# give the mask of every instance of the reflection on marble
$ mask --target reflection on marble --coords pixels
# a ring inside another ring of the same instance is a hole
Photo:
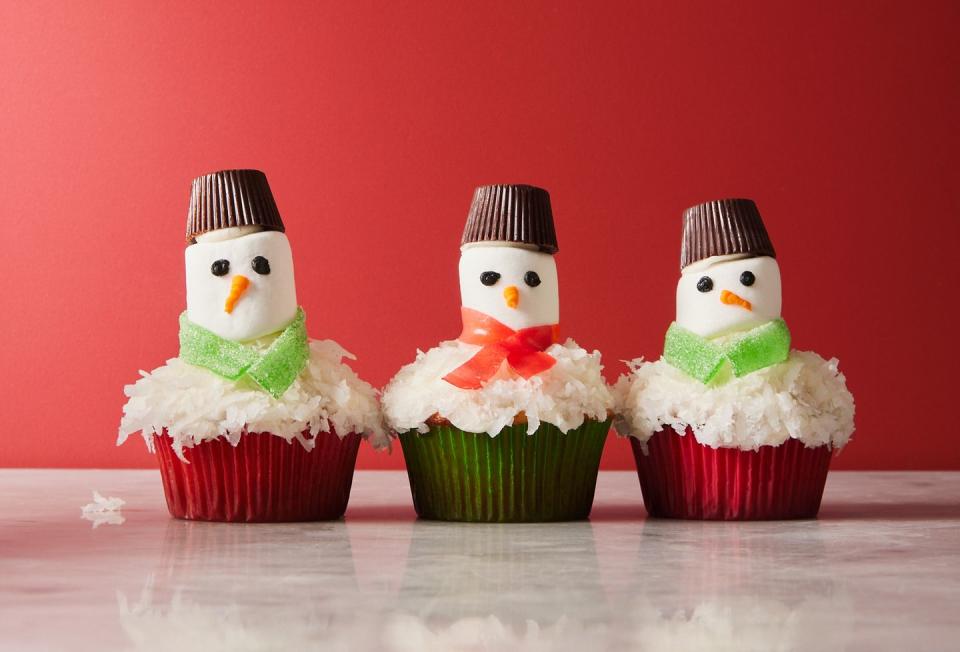
[[[960,628],[960,473],[832,473],[819,521],[771,523],[712,523],[645,520],[635,474],[602,473],[592,521],[566,524],[464,524],[415,521],[403,473],[359,472],[346,519],[332,524],[232,525],[177,521],[167,518],[157,473],[137,471],[0,471],[0,649],[56,650],[388,650],[848,650],[957,649]],[[77,515],[93,488],[125,500],[123,524],[94,529]]]

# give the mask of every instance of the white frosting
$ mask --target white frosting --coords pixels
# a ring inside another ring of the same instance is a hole
[[[389,446],[389,440],[383,427],[375,390],[340,360],[355,358],[332,340],[310,342],[311,355],[307,367],[278,401],[258,388],[248,379],[231,381],[175,358],[149,373],[141,372],[142,378],[123,389],[128,398],[119,431],[118,446],[131,434],[140,432],[152,451],[154,435],[167,430],[178,453],[203,441],[224,437],[235,445],[243,434],[265,432],[290,440],[297,439],[309,451],[314,442],[302,436],[306,430],[313,436],[333,427],[341,438],[352,432],[363,434],[376,447]],[[257,348],[266,348],[272,338],[256,341]]]
[[[635,361],[630,364],[633,372],[620,378],[614,390],[618,406],[615,427],[620,434],[634,436],[644,443],[656,432],[668,425],[681,435],[689,424],[698,442],[713,447],[730,447],[753,451],[763,445],[778,446],[791,438],[801,440],[808,448],[827,444],[837,449],[846,444],[854,430],[854,400],[847,388],[836,359],[825,360],[813,352],[792,351],[787,361],[760,370],[718,386],[706,386],[662,360],[651,362]]]
[[[697,262],[684,268],[677,287],[676,308],[676,320],[679,325],[704,337],[712,337],[736,331],[750,329],[780,317],[782,302],[780,269],[773,257],[747,257],[733,255],[711,257]],[[714,287],[708,292],[700,292],[696,286],[702,277],[709,277]],[[756,279],[753,285],[746,286],[741,283],[741,273],[750,271]],[[746,300],[751,305],[747,309],[742,302],[735,301],[736,297]],[[726,296],[728,301],[721,300]]]
[[[236,341],[249,341],[281,330],[293,320],[297,309],[297,303],[292,254],[288,239],[283,233],[276,231],[261,231],[224,240],[199,241],[185,249],[187,314],[190,320],[224,338]],[[225,303],[237,276],[242,276],[250,282],[234,305],[231,312],[227,312]],[[259,274],[252,268],[252,260],[258,256],[266,257],[270,268],[270,274]],[[221,277],[212,274],[211,267],[216,260],[229,261],[229,272]],[[218,234],[232,229],[222,229],[206,235]]]
[[[388,425],[397,432],[412,430],[428,431],[427,420],[437,413],[458,428],[470,432],[485,432],[494,437],[522,411],[528,420],[528,433],[533,434],[542,422],[549,422],[565,432],[580,427],[586,418],[604,421],[613,404],[612,395],[602,375],[601,357],[599,352],[588,353],[572,340],[551,346],[545,351],[556,359],[556,364],[545,372],[527,379],[510,376],[510,372],[503,371],[479,389],[471,390],[460,389],[444,380],[443,376],[467,361],[482,347],[455,341],[444,342],[424,353],[418,351],[416,361],[403,367],[384,389],[382,399],[383,409]]]
[[[461,295],[461,305],[474,309],[491,316],[514,330],[535,326],[559,323],[559,296],[557,266],[553,256],[542,252],[505,244],[484,244],[484,246],[465,247],[462,252],[459,267]],[[485,272],[494,272],[500,274],[500,278],[490,287],[481,283],[481,275]],[[525,282],[526,272],[534,272],[539,276],[540,284],[533,288]],[[511,294],[517,299],[513,308],[508,300]]]

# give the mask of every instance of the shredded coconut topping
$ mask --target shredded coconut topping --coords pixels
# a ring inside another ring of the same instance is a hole
[[[385,417],[389,426],[397,432],[413,430],[428,432],[427,420],[436,415],[446,419],[459,429],[470,432],[485,432],[494,437],[521,413],[526,416],[528,434],[533,434],[542,422],[547,422],[566,432],[580,427],[587,418],[604,421],[613,405],[612,395],[602,375],[601,354],[596,351],[589,353],[570,340],[563,344],[553,344],[544,351],[558,361],[552,368],[527,380],[502,371],[478,390],[463,390],[442,379],[445,375],[471,358],[481,347],[454,340],[445,342],[425,353],[418,351],[416,360],[402,368],[384,390],[382,400]]]
[[[152,452],[154,435],[166,432],[173,440],[173,447],[182,458],[182,450],[222,436],[235,446],[244,433],[270,433],[290,441],[296,438],[308,451],[313,448],[315,436],[333,427],[341,438],[353,432],[362,434],[377,448],[390,446],[374,388],[362,380],[341,359],[356,359],[334,341],[310,341],[310,357],[307,366],[278,401],[247,379],[231,381],[175,358],[149,373],[141,371],[142,378],[123,389],[128,398],[119,430],[118,445],[123,443],[130,434],[140,432]]]
[[[125,518],[121,515],[121,508],[125,505],[125,501],[121,498],[112,496],[105,497],[97,491],[92,490],[93,502],[84,505],[81,509],[82,518],[93,523],[92,527],[95,529],[101,525],[121,525],[125,522]]]
[[[764,445],[778,446],[791,438],[801,440],[808,448],[824,445],[840,448],[846,444],[854,430],[854,399],[846,387],[845,377],[838,369],[838,359],[825,360],[813,352],[792,351],[786,361],[716,385],[705,385],[691,378],[665,361],[645,362],[639,359],[628,363],[633,372],[620,378],[614,390],[618,407],[614,426],[620,434],[634,436],[644,443],[656,432],[668,425],[681,435],[689,425],[698,442],[713,447],[727,447],[754,450]]]

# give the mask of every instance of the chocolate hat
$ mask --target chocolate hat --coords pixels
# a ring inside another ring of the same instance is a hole
[[[737,254],[775,257],[775,252],[755,203],[748,199],[733,198],[706,202],[687,209],[683,216],[683,235],[681,257],[681,269],[695,262],[713,256]]]
[[[259,226],[266,230],[284,231],[284,227],[265,174],[259,170],[242,169],[238,170],[224,170],[201,176],[193,180],[186,230],[186,241],[194,244],[198,235],[223,228],[245,226]]]
[[[474,194],[463,235],[461,245],[489,241],[503,241],[533,245],[542,251],[552,254],[558,251],[557,237],[554,226],[549,193],[544,189],[528,185],[498,185],[479,186]]]

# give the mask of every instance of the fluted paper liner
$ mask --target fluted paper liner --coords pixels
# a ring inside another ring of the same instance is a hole
[[[644,504],[651,517],[710,520],[772,520],[814,518],[819,510],[832,454],[830,446],[807,447],[799,440],[791,439],[778,446],[762,446],[756,451],[731,448],[713,448],[699,443],[690,429],[682,437],[668,426],[646,441],[647,453],[638,439],[630,438],[637,466]]]
[[[154,442],[169,512],[175,518],[207,521],[264,522],[332,520],[343,516],[348,502],[361,435],[352,433],[341,439],[333,431],[316,435],[314,450],[308,451],[297,441],[290,441],[269,433],[244,434],[235,447],[223,438],[205,441],[183,451],[189,465],[178,458],[167,435],[155,436]]]
[[[534,434],[528,436],[526,423],[508,426],[494,438],[485,433],[466,432],[449,425],[433,425],[428,433],[407,432],[400,435],[415,508],[419,517],[437,520],[479,522],[530,522],[587,519],[592,507],[601,454],[610,423],[587,420],[580,428],[564,433],[551,424],[542,423]]]

